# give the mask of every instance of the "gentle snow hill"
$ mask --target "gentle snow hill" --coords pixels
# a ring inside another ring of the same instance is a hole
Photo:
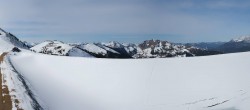
[[[250,76],[249,72],[250,58],[250,52],[200,57],[181,58],[161,59],[101,59],[93,59],[74,57],[61,57],[24,52],[20,52],[10,56],[11,61],[18,72],[22,74],[26,80],[30,83],[42,101],[46,103],[51,110],[250,110]]]

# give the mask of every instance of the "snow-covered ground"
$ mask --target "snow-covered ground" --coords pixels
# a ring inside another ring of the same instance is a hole
[[[22,52],[10,56],[11,61],[18,72],[21,73],[30,84],[37,95],[46,105],[50,110],[250,110],[250,76],[249,72],[250,58],[250,52],[210,56],[203,57],[183,58],[157,59],[94,59],[74,57],[54,56],[45,55],[26,52]]]

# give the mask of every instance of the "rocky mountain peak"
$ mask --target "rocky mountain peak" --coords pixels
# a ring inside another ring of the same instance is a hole
[[[152,40],[145,40],[143,43],[139,44],[139,47],[142,49],[150,48],[159,47],[164,47],[168,45],[171,45],[171,43],[167,41],[165,41],[150,39]]]

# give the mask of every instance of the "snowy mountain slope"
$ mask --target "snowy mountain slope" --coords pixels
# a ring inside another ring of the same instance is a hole
[[[185,46],[181,45],[175,45],[171,43],[166,41],[154,40],[147,40],[143,42],[144,43],[139,44],[139,46],[142,50],[142,54],[139,54],[139,56],[144,58],[155,57],[170,57],[187,56],[195,56],[188,50],[187,50]]]
[[[232,39],[230,42],[241,42],[250,43],[250,35],[245,35],[247,36],[241,36],[237,38]]]
[[[96,45],[106,50],[107,51],[109,51],[113,53],[120,54],[120,53],[106,46],[101,44],[102,43],[97,43],[94,45]]]
[[[30,48],[38,44],[36,43],[24,41],[22,42]]]
[[[0,53],[11,50],[12,48],[16,46],[17,47],[21,48],[28,49],[28,46],[22,42],[12,34],[7,32],[0,28]]]
[[[104,43],[102,44],[108,47],[115,48],[123,48],[124,46],[124,45],[116,41],[112,41],[108,43]]]
[[[140,59],[136,60],[130,59],[94,59],[71,57],[60,57],[24,52],[10,56],[11,61],[18,72],[22,73],[24,77],[29,81],[36,91],[38,95],[47,105],[51,110],[68,110],[70,109],[77,110],[161,110],[250,110],[250,79],[249,69],[250,61],[250,52],[243,53],[219,55],[204,57],[178,58],[164,59]]]
[[[47,41],[43,42],[39,44],[32,47],[31,50],[36,52],[41,53],[53,55],[66,56],[70,56],[87,57],[92,57],[91,55],[80,49],[69,45],[59,41]]]
[[[69,56],[80,57],[85,57],[94,58],[94,56],[93,56],[79,48],[73,47],[68,51],[69,52],[65,55]]]
[[[138,54],[139,55],[143,53],[141,52],[143,52],[141,48],[135,44],[130,43],[128,44],[123,44],[124,46],[125,51],[132,57],[135,58],[139,58]]]
[[[140,51],[137,49],[139,49],[138,45],[130,43],[120,43],[116,41],[111,41],[107,43],[102,43],[102,45],[104,45],[117,51],[122,54],[132,57],[134,57],[132,56],[136,54]]]
[[[105,49],[101,48],[98,46],[94,44],[89,43],[87,44],[83,44],[79,46],[78,47],[87,51],[95,54],[106,55],[107,53],[107,51]]]
[[[86,44],[82,44],[75,46],[77,47],[84,50],[85,51],[94,56],[98,58],[131,58],[129,57],[124,57],[124,55],[118,51],[117,51],[114,49],[104,45],[100,43],[84,43]]]
[[[69,45],[62,43],[64,42],[56,41],[46,41],[44,42],[39,44],[31,48],[31,50],[35,51],[36,52],[49,54],[58,55],[66,55],[68,52],[72,47]]]

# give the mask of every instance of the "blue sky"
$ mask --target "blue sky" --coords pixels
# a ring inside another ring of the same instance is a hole
[[[159,39],[177,42],[227,41],[232,38],[250,34],[250,1],[246,0],[1,0],[0,9],[0,27],[16,35],[22,40],[33,42],[39,42],[45,40],[53,40],[55,39],[67,42],[105,42],[113,40],[123,42],[140,42],[147,39]]]

